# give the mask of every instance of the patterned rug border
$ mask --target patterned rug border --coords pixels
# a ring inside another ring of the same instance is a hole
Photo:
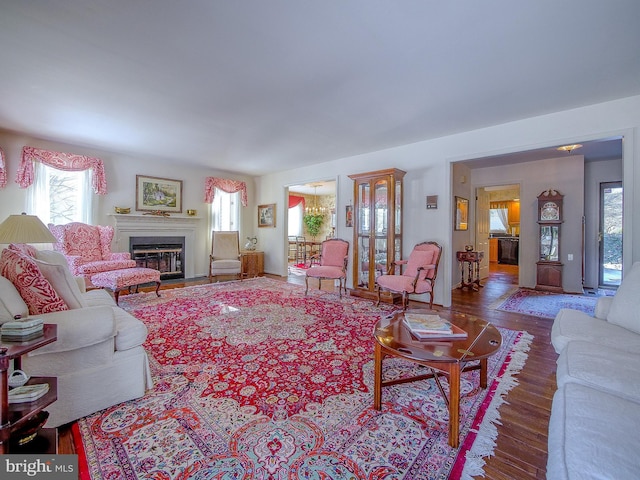
[[[507,394],[519,383],[515,377],[520,373],[525,364],[534,337],[525,331],[499,327],[517,333],[498,375],[491,385],[471,427],[467,436],[457,451],[465,454],[464,460],[459,457],[449,474],[449,478],[458,478],[470,480],[477,476],[483,476],[487,458],[493,455],[498,437],[498,427],[501,423],[499,409],[506,401]],[[81,427],[77,421],[72,427],[74,445],[79,456],[80,478],[90,478],[90,470],[87,463],[87,455],[82,440]],[[247,285],[277,285],[293,293],[302,291],[305,287],[262,277],[243,281]],[[366,302],[366,300],[349,298],[342,299],[330,292],[310,290],[309,295],[325,297],[326,301],[334,301],[340,303],[348,301]],[[161,303],[163,298],[157,298],[154,293],[145,292],[121,297],[135,304],[145,296],[149,298],[150,303]],[[218,284],[206,284],[213,289],[222,288],[230,284],[239,284],[240,280]],[[203,284],[179,288],[175,290],[202,288]]]

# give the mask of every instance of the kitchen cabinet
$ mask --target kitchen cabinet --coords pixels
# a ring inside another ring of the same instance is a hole
[[[489,241],[489,262],[494,263],[498,262],[498,238],[490,238]]]
[[[520,201],[510,201],[508,207],[508,222],[510,226],[515,225],[520,225]]]
[[[379,275],[386,274],[393,261],[402,259],[402,212],[403,178],[406,172],[396,169],[388,169],[348,176],[354,180],[354,206],[353,269],[353,288],[350,295],[372,299],[376,299],[375,280]],[[400,295],[386,291],[381,294],[381,300],[393,303],[401,301]]]

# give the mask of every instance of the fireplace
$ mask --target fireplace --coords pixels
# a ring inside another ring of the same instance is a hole
[[[175,236],[133,236],[129,238],[129,249],[132,259],[136,261],[136,266],[155,269],[161,271],[161,278],[168,279],[185,278],[184,266],[185,264],[185,237]]]

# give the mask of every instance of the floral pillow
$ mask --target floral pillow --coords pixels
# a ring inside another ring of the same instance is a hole
[[[68,307],[55,291],[52,286],[42,273],[32,258],[22,253],[5,248],[0,256],[0,274],[12,282],[27,305],[29,310],[29,315],[36,315],[58,311],[68,310]]]
[[[37,249],[31,245],[27,244],[19,244],[13,243],[8,246],[9,250],[10,249],[24,254],[31,257],[35,258],[37,255]]]

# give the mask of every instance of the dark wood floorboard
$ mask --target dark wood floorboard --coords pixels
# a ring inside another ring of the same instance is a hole
[[[490,276],[479,291],[457,290],[452,291],[452,306],[450,310],[480,316],[501,327],[526,331],[534,337],[526,364],[517,378],[519,384],[507,395],[507,401],[500,409],[502,425],[498,425],[498,438],[494,455],[486,460],[484,478],[496,480],[531,479],[544,479],[546,475],[547,447],[547,432],[552,398],[556,388],[555,379],[556,355],[550,343],[551,320],[493,310],[491,305],[517,286],[518,271],[517,266],[491,264]],[[59,453],[74,453],[70,424],[59,428]],[[201,283],[208,283],[207,278],[198,280],[165,282],[162,288],[176,288]],[[304,277],[297,276],[281,277],[268,275],[272,278],[304,285]],[[425,306],[416,301],[409,306]]]

